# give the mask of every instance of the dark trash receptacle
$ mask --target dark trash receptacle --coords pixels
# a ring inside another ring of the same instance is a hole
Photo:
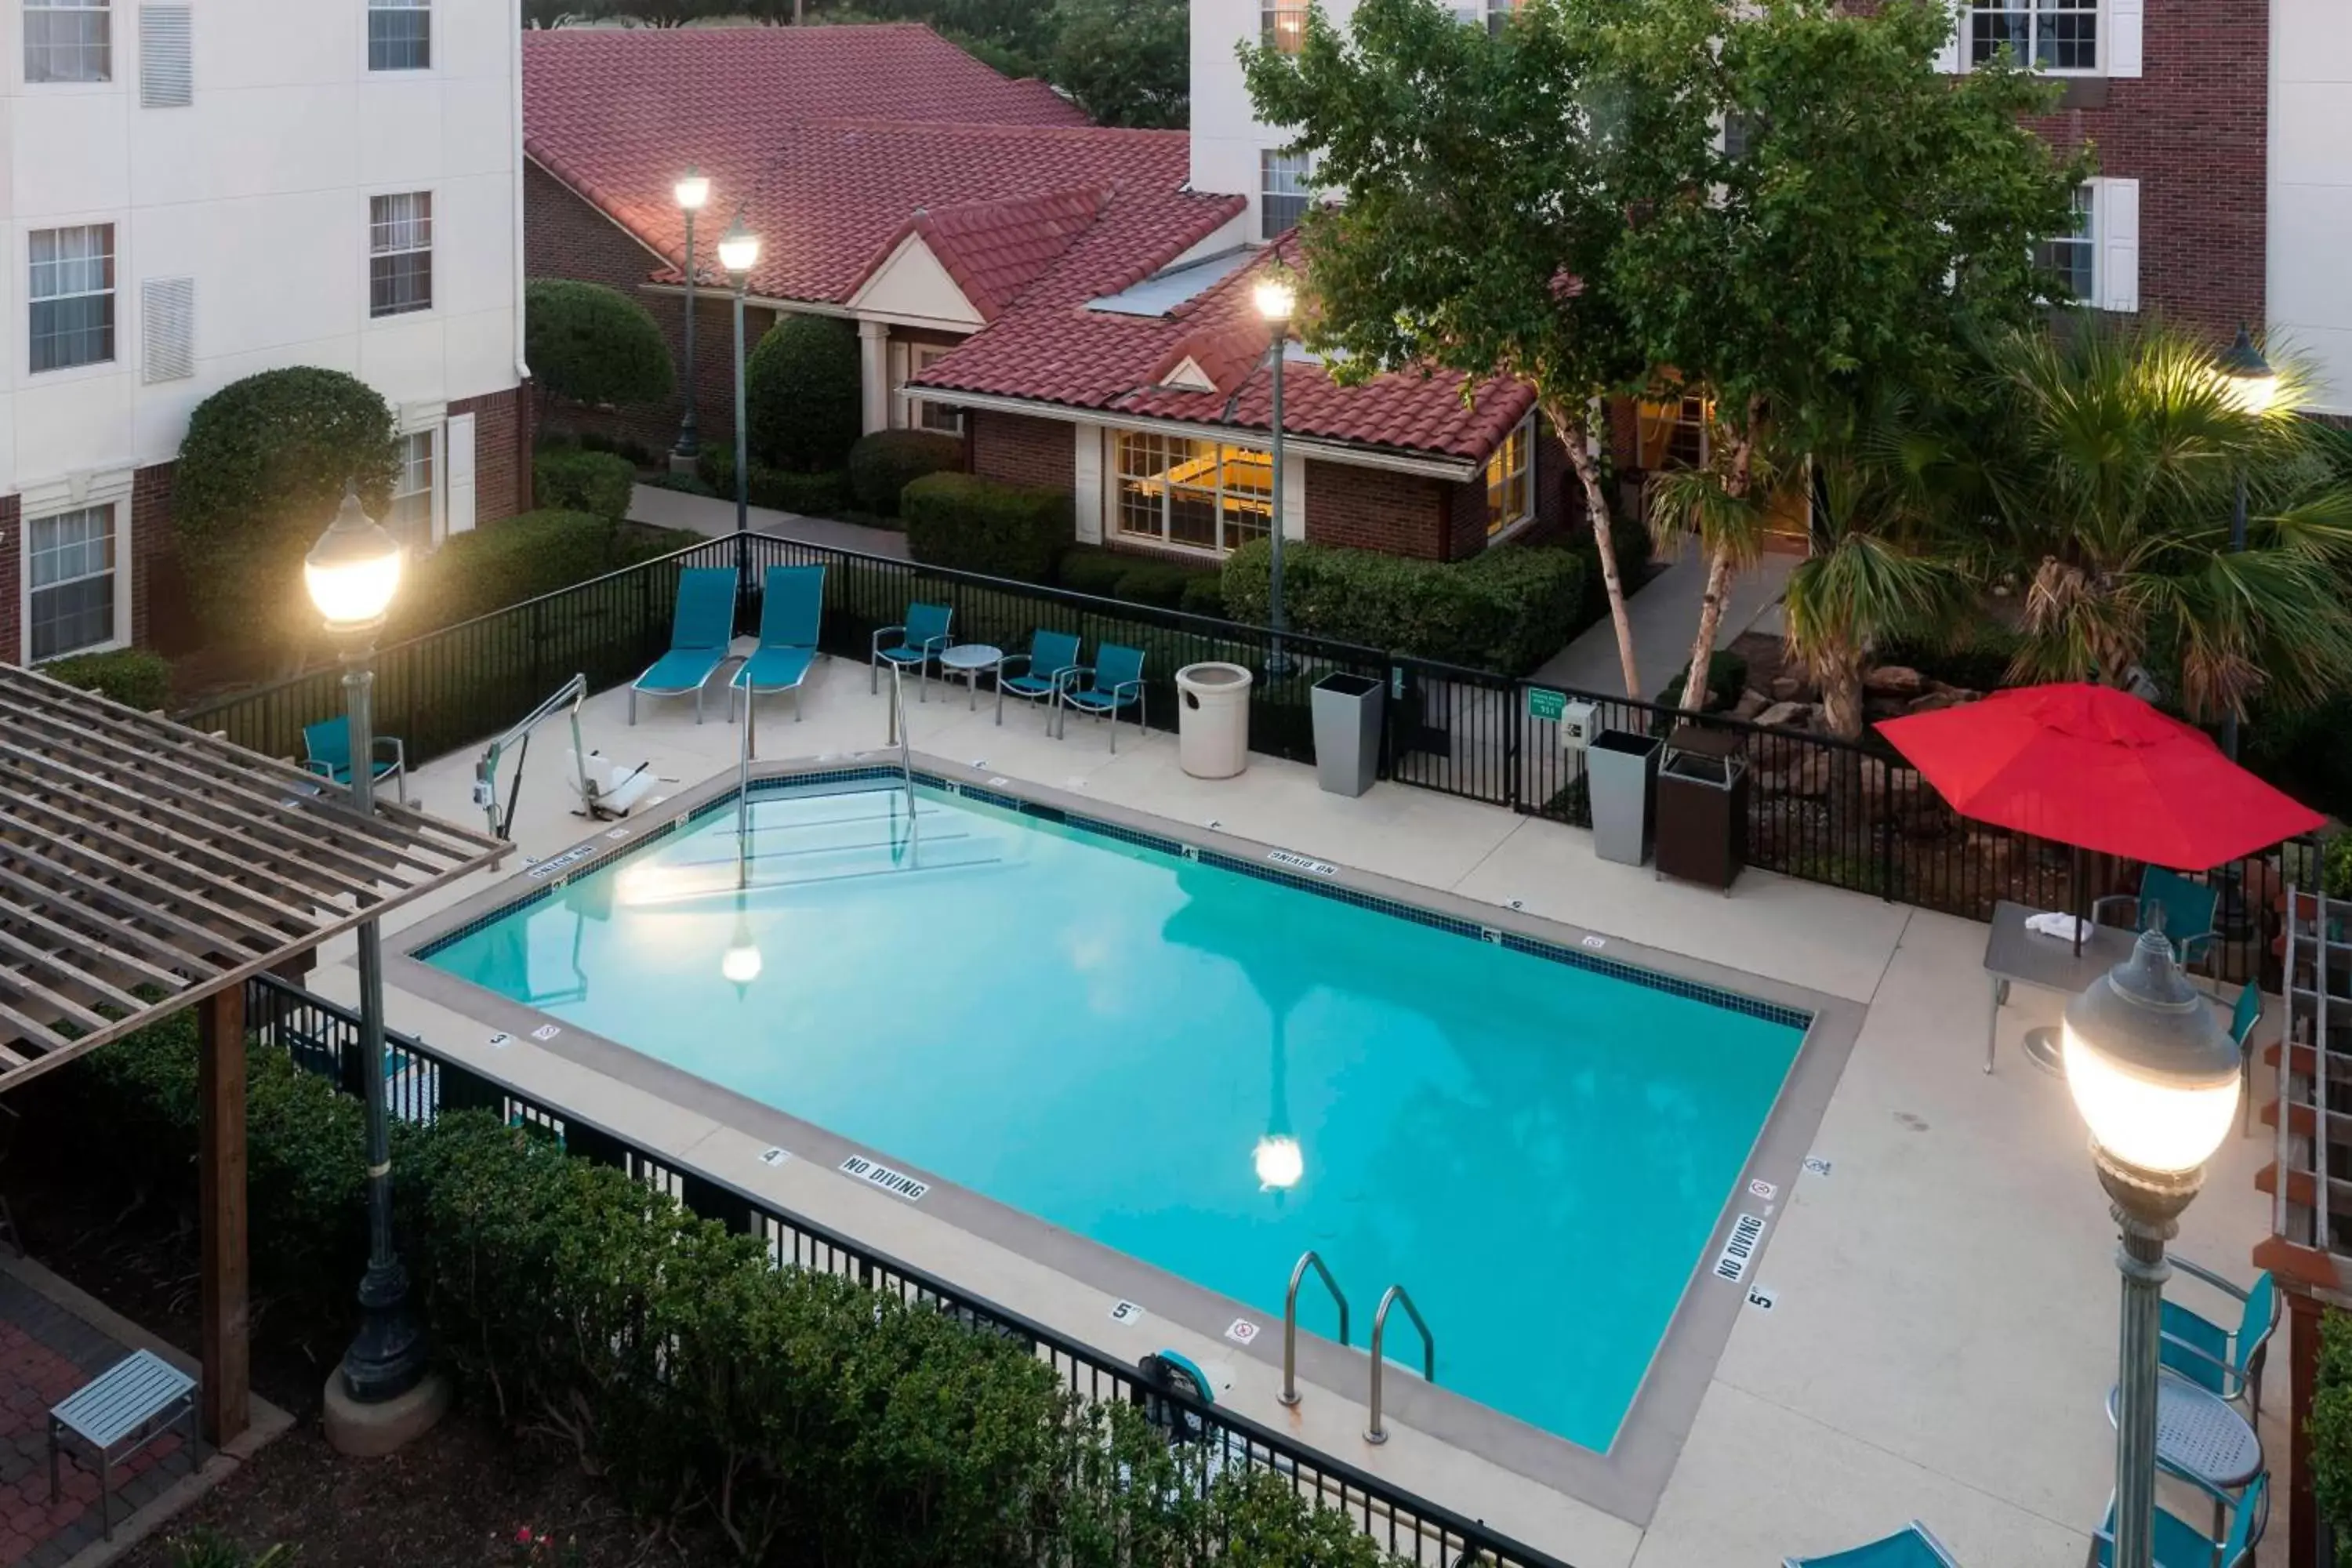
[[[1624,731],[1604,730],[1596,735],[1585,752],[1590,812],[1596,856],[1625,864],[1640,865],[1648,858],[1653,836],[1653,803],[1661,744],[1657,738]]]
[[[1746,863],[1748,764],[1739,733],[1683,726],[1667,742],[1658,767],[1656,786],[1655,868],[1658,874],[1727,890]]]
[[[1357,674],[1333,673],[1318,679],[1311,689],[1310,700],[1318,784],[1322,791],[1351,796],[1362,795],[1375,782],[1379,766],[1384,688],[1381,680]]]

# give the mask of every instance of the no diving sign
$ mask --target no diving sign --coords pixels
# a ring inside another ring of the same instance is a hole
[[[909,1202],[919,1202],[929,1191],[928,1183],[861,1156],[853,1155],[844,1161],[839,1167],[840,1171],[853,1178],[881,1189]]]

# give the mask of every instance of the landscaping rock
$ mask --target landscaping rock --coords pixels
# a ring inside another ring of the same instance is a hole
[[[1774,703],[1756,715],[1755,721],[1760,726],[1770,728],[1801,728],[1810,721],[1812,711],[1811,704],[1784,700]]]
[[[1769,694],[1774,701],[1787,702],[1799,699],[1806,689],[1801,678],[1791,675],[1783,675],[1773,679],[1769,684]]]
[[[1808,798],[1822,796],[1829,793],[1832,773],[1833,757],[1828,751],[1810,749],[1794,771],[1789,788],[1792,794]]]
[[[1731,717],[1740,720],[1752,720],[1771,705],[1772,699],[1765,693],[1750,688],[1745,691],[1730,711]]]
[[[1922,713],[1940,710],[1962,705],[1974,700],[1973,695],[1956,689],[1948,688],[1941,690],[1930,691],[1908,702],[1904,709],[1908,713]]]
[[[1875,695],[1911,698],[1920,694],[1927,689],[1927,678],[1914,668],[1889,665],[1873,668],[1863,678],[1865,690]]]

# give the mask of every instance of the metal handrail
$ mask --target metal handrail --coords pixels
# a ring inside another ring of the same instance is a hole
[[[1434,1384],[1434,1338],[1403,1286],[1397,1284],[1387,1289],[1376,1310],[1370,1346],[1370,1364],[1368,1426],[1364,1440],[1376,1445],[1386,1443],[1388,1436],[1382,1425],[1383,1338],[1386,1320],[1391,1305],[1402,1302],[1423,1339],[1424,1349],[1424,1380]]]
[[[751,801],[751,765],[756,751],[756,702],[747,682],[743,729],[740,746],[737,826],[738,847],[737,862],[739,891],[748,887]]]
[[[1348,1303],[1335,1279],[1316,1250],[1310,1249],[1303,1254],[1293,1269],[1286,1293],[1284,1314],[1283,1386],[1277,1400],[1286,1407],[1294,1407],[1301,1401],[1296,1386],[1297,1300],[1301,1284],[1310,1265],[1320,1278],[1338,1305],[1340,1344],[1345,1347],[1349,1342],[1349,1319]]]
[[[896,660],[890,660],[893,686],[889,719],[889,734],[898,746],[909,820],[908,856],[910,865],[919,860],[919,833],[916,788],[903,706],[903,675],[901,668]]]

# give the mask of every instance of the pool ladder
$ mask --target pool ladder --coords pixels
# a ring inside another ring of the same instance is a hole
[[[1393,1284],[1384,1293],[1376,1310],[1370,1348],[1369,1420],[1364,1440],[1376,1445],[1386,1443],[1388,1436],[1382,1421],[1383,1350],[1386,1321],[1392,1307],[1402,1304],[1423,1342],[1425,1382],[1434,1384],[1434,1338],[1409,1294],[1401,1284]],[[1310,1249],[1302,1255],[1293,1270],[1286,1293],[1284,1316],[1283,1385],[1277,1400],[1287,1408],[1301,1403],[1296,1382],[1297,1296],[1310,1268],[1333,1297],[1339,1316],[1339,1341],[1344,1348],[1349,1342],[1349,1314],[1345,1296],[1318,1253]]]

